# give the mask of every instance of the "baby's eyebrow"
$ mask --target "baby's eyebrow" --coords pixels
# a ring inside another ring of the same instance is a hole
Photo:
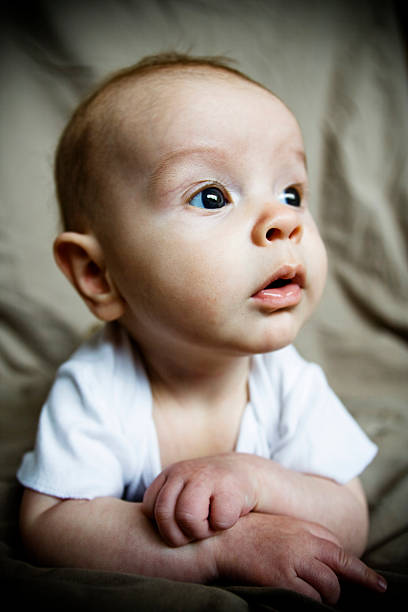
[[[166,170],[169,167],[183,161],[183,159],[189,158],[198,155],[202,157],[210,158],[219,162],[225,161],[226,157],[225,152],[216,147],[210,146],[203,146],[201,147],[197,147],[177,150],[163,156],[157,166],[153,171],[150,177],[150,183],[153,185],[158,182],[161,176]]]
[[[307,171],[307,160],[305,152],[302,150],[298,149],[294,151],[297,158],[298,157],[304,166]]]

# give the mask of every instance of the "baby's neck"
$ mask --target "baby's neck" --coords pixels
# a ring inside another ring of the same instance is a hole
[[[145,343],[138,332],[137,345],[143,359],[153,395],[153,416],[157,432],[161,458],[162,468],[171,463],[185,459],[233,451],[239,434],[242,416],[248,401],[248,383],[250,363],[250,356],[227,353],[218,347],[210,346],[198,346],[194,343],[169,336],[150,334]]]
[[[175,462],[193,458],[234,451],[239,434],[242,416],[248,401],[248,382],[249,358],[235,358],[228,368],[224,363],[224,369],[214,370],[210,372],[184,369],[175,376],[171,376],[172,370],[162,369],[162,362],[159,371],[147,367],[153,395],[153,415],[159,444],[162,469]]]
[[[250,361],[250,357],[231,357],[208,361],[195,361],[187,358],[178,361],[174,355],[163,353],[156,356],[144,355],[145,364],[152,390],[153,396],[158,403],[171,402],[177,404],[181,407],[194,405],[198,410],[201,406],[204,410],[220,408],[225,404],[230,404],[232,398],[247,396],[247,389]]]

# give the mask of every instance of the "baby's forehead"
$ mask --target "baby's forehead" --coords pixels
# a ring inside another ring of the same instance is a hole
[[[268,89],[248,79],[221,69],[205,66],[181,67],[155,71],[138,77],[123,86],[112,99],[110,106],[112,113],[112,125],[117,131],[116,135],[118,144],[129,145],[135,144],[134,139],[137,134],[152,132],[156,136],[160,130],[165,131],[175,122],[181,123],[184,117],[195,116],[199,122],[201,116],[215,116],[217,109],[221,107],[227,98],[239,106],[242,99],[242,105],[248,108],[248,128],[254,109],[253,103],[259,101],[261,112],[265,109],[293,117],[292,113],[280,99]],[[234,122],[233,113],[226,120],[226,124]],[[206,102],[202,103],[203,98]]]
[[[216,90],[217,85],[223,84],[226,89],[249,88],[254,91],[266,93],[270,96],[277,98],[271,91],[249,78],[221,68],[203,65],[205,66],[173,66],[155,70],[124,80],[123,87],[119,88],[118,105],[121,101],[120,90],[125,101],[132,97],[136,97],[141,101],[151,102],[163,95],[168,96],[177,95],[183,87],[200,87],[205,88],[212,87]]]

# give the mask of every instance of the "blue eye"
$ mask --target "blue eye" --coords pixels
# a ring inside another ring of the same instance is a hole
[[[194,196],[188,203],[193,206],[198,208],[209,209],[218,209],[226,206],[228,202],[225,197],[221,190],[215,187],[210,187],[201,191]]]
[[[284,204],[297,207],[301,207],[301,195],[296,187],[288,187],[283,190],[279,196],[279,200]]]

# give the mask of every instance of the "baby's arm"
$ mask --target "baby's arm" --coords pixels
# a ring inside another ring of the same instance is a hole
[[[90,500],[62,500],[26,490],[21,508],[21,532],[26,548],[39,563],[54,566],[66,566],[132,573],[200,583],[211,583],[221,578],[240,583],[275,586],[291,589],[317,599],[333,603],[338,599],[340,590],[337,576],[354,581],[373,590],[382,591],[379,576],[356,558],[344,551],[329,532],[322,527],[286,517],[255,513],[246,516],[230,529],[221,532],[215,537],[204,539],[176,548],[167,546],[143,513],[140,504],[107,497]]]
[[[209,553],[209,539],[198,542],[199,546],[189,546],[173,549],[164,544],[151,522],[146,517],[142,511],[140,503],[133,503],[110,497],[101,497],[90,500],[61,499],[41,494],[26,488],[23,497],[20,513],[20,530],[23,543],[30,557],[41,565],[95,569],[109,571],[118,571],[190,581],[205,582],[209,581],[216,575],[215,562]]]
[[[271,460],[248,454],[228,453],[220,455],[176,463],[163,471],[146,492],[144,500],[144,509],[148,517],[155,519],[162,537],[170,544],[177,546],[193,540],[211,536],[218,530],[230,528],[239,518],[252,511],[284,515],[320,524],[333,532],[347,551],[358,555],[362,554],[366,541],[368,526],[368,516],[364,494],[357,478],[346,485],[340,485],[328,479],[300,473],[285,468]]]
[[[257,511],[263,511],[275,507],[276,511],[280,512],[279,506],[285,508],[283,514],[318,523],[333,532],[346,550],[358,556],[362,555],[366,547],[369,524],[368,508],[364,491],[358,478],[355,478],[346,484],[342,485],[326,478],[285,469],[278,464],[274,463],[273,469],[276,473],[275,487],[271,486],[274,479],[272,472],[263,472],[261,476],[267,477],[260,486],[260,494],[256,508]]]

